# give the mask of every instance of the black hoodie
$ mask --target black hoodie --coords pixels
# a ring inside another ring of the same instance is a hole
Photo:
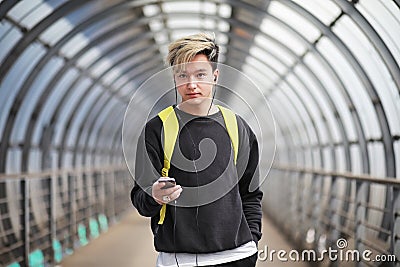
[[[233,151],[230,138],[225,127],[224,120],[221,112],[209,116],[197,117],[175,109],[180,125],[180,129],[171,161],[169,176],[174,177],[177,183],[182,186],[183,190],[175,205],[167,205],[165,219],[163,224],[158,224],[161,206],[151,196],[151,186],[160,176],[164,158],[162,146],[162,121],[157,115],[147,123],[138,142],[136,157],[135,178],[135,185],[131,192],[131,201],[141,215],[151,218],[151,226],[154,236],[154,243],[156,250],[164,252],[209,253],[232,249],[253,240],[257,243],[261,236],[261,201],[263,193],[258,188],[259,175],[258,166],[259,155],[257,139],[251,129],[241,117],[237,116],[239,136],[239,148],[236,167],[233,158]]]

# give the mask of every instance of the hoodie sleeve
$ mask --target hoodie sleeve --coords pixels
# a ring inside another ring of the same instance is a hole
[[[138,141],[136,154],[135,171],[135,183],[133,188],[131,191],[131,200],[133,205],[142,216],[153,217],[157,215],[161,209],[161,205],[154,200],[151,194],[151,189],[152,185],[160,176],[160,171],[162,167],[161,152],[156,149],[152,144],[157,144],[158,140],[156,131],[158,122],[153,119],[147,124]]]
[[[242,201],[243,211],[249,227],[252,233],[253,239],[257,244],[261,237],[261,226],[262,216],[261,201],[264,193],[259,188],[259,154],[257,138],[249,126],[239,117],[238,120],[239,133],[241,137],[240,140],[241,144],[240,145],[237,166],[240,180],[239,183],[239,188]]]

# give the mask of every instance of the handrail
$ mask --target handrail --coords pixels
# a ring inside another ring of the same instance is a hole
[[[273,163],[272,169],[294,172],[298,172],[311,174],[315,174],[325,176],[330,176],[339,177],[351,180],[362,182],[369,182],[391,186],[400,187],[400,180],[393,177],[381,177],[373,176],[365,174],[358,174],[356,175],[352,173],[348,172],[342,172],[328,171],[321,169],[310,168],[291,166],[293,165],[288,165]]]
[[[126,165],[109,165],[98,167],[91,167],[73,168],[69,168],[54,170],[47,170],[42,172],[28,173],[29,172],[22,173],[18,173],[6,174],[4,173],[0,174],[0,181],[4,180],[17,179],[31,179],[35,178],[46,177],[56,175],[56,176],[65,174],[76,175],[83,173],[105,172],[109,171],[122,170],[128,170]]]

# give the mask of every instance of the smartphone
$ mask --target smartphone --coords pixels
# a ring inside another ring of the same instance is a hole
[[[176,182],[174,178],[168,177],[160,177],[158,180],[158,182],[163,182],[166,184],[160,189],[165,189],[173,187],[176,185]]]

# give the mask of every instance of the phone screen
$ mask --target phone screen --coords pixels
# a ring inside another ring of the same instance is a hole
[[[157,181],[162,182],[166,183],[165,184],[161,189],[165,189],[173,187],[176,185],[175,179],[174,178],[166,177],[162,177]]]

